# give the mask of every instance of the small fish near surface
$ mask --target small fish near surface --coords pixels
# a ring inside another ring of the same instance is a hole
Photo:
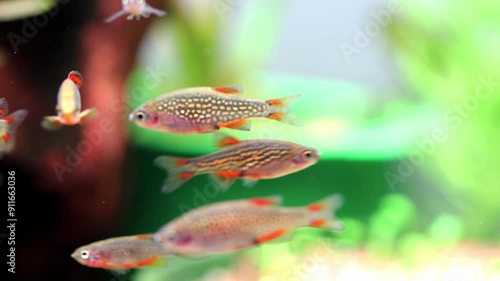
[[[286,141],[274,140],[247,140],[241,141],[236,138],[218,131],[215,135],[216,144],[223,149],[215,153],[193,158],[181,158],[169,156],[160,156],[154,160],[154,164],[168,172],[168,176],[162,188],[163,192],[170,192],[176,189],[195,175],[210,174],[222,190],[227,189],[237,178],[244,179],[245,185],[250,186],[260,179],[272,179],[296,172],[306,168],[316,163],[320,155],[318,151],[313,148]]]
[[[22,110],[18,110],[8,116],[9,110],[8,103],[4,98],[0,98],[0,157],[11,152],[14,147],[17,129],[27,116],[28,111],[23,109]]]
[[[284,97],[279,99],[259,100],[240,97],[242,91],[240,87],[195,87],[178,90],[163,94],[143,104],[130,113],[129,119],[142,127],[164,132],[183,134],[191,134],[213,132],[223,128],[228,128],[246,131],[250,130],[250,118],[266,118],[280,121],[298,126],[303,124],[290,113],[290,106],[300,95]]]
[[[68,76],[68,78],[63,81],[59,89],[56,108],[57,116],[45,116],[40,125],[45,129],[51,131],[59,129],[64,125],[69,126],[83,123],[97,116],[98,112],[96,108],[87,109],[81,112],[81,98],[79,90],[83,83],[82,75],[77,71],[71,71]]]
[[[343,225],[334,215],[334,211],[342,205],[343,200],[341,195],[330,195],[322,200],[304,207],[286,207],[278,206],[281,201],[281,196],[248,199],[220,202],[201,207],[190,211],[161,228],[154,236],[155,240],[164,244],[169,251],[177,255],[187,257],[201,257],[215,253],[230,252],[280,239],[285,240],[298,227],[314,227],[328,229],[334,231],[343,231]]]
[[[143,234],[141,235],[127,236],[108,239],[96,242],[80,247],[73,252],[70,256],[81,264],[90,267],[101,268],[115,270],[125,270],[142,267],[150,265],[161,264],[161,258],[169,253],[164,246],[153,239],[151,234]]]
[[[167,13],[161,10],[156,9],[147,4],[145,0],[122,0],[122,9],[109,17],[104,22],[109,23],[120,17],[128,14],[127,20],[131,20],[135,17],[138,21],[141,16],[147,18],[152,14],[162,17]]]

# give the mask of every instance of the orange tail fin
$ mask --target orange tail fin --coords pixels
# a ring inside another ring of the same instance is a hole
[[[267,118],[280,121],[286,123],[296,126],[301,126],[304,124],[292,114],[290,108],[293,103],[301,96],[299,95],[295,95],[293,96],[289,96],[278,99],[271,99],[266,101],[269,106]]]
[[[155,159],[154,163],[156,166],[165,170],[168,172],[168,176],[163,185],[162,191],[168,193],[173,191],[180,187],[181,185],[195,175],[194,171],[190,171],[186,165],[189,163],[190,158],[181,158],[169,156],[160,156]]]
[[[343,199],[341,195],[330,195],[322,200],[309,205],[306,208],[309,214],[309,226],[329,229],[335,231],[342,231],[344,227],[342,223],[337,219],[334,214],[335,210],[339,208],[343,204]]]

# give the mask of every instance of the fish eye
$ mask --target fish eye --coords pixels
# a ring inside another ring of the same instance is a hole
[[[90,255],[88,250],[83,250],[80,252],[80,256],[82,259],[86,259],[85,260],[89,258]]]
[[[137,112],[136,113],[135,115],[137,120],[141,121],[145,121],[147,118],[147,114],[143,111],[142,110]]]
[[[314,154],[310,151],[304,151],[302,155],[307,158],[311,158],[313,155]]]

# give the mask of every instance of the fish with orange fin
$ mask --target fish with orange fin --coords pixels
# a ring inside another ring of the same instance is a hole
[[[153,239],[151,234],[140,234],[142,235],[127,236],[108,239],[92,243],[78,248],[70,256],[83,265],[90,267],[101,268],[113,270],[125,270],[142,267],[150,265],[159,265],[163,262],[162,258],[170,253],[164,246]]]
[[[162,227],[154,236],[155,240],[164,244],[169,251],[177,255],[187,257],[197,257],[224,252],[230,252],[277,240],[284,240],[290,236],[294,229],[301,227],[314,227],[328,229],[334,231],[343,231],[343,225],[334,215],[335,210],[341,207],[343,200],[341,195],[330,195],[322,200],[303,207],[280,207],[281,197],[277,196],[229,201],[210,204],[190,211]]]
[[[181,134],[191,134],[212,132],[224,128],[228,128],[246,131],[250,130],[250,118],[266,118],[280,121],[294,125],[300,126],[301,122],[291,115],[290,106],[300,95],[284,97],[279,99],[259,100],[241,97],[242,89],[237,86],[233,87],[198,87],[182,89],[163,94],[141,105],[130,113],[129,120],[140,126],[154,130],[165,132]]]
[[[163,192],[170,192],[176,189],[195,175],[204,174],[210,174],[222,190],[228,189],[237,178],[242,178],[247,186],[254,185],[258,179],[272,179],[296,172],[306,168],[316,163],[320,155],[316,149],[285,141],[275,140],[247,140],[241,141],[236,138],[218,131],[215,135],[217,145],[223,149],[211,154],[193,158],[181,158],[169,156],[160,156],[154,160],[154,164],[168,172],[168,176],[162,188]]]
[[[15,143],[16,133],[18,126],[23,122],[27,115],[29,111],[22,109],[23,110],[18,110],[8,116],[9,110],[8,104],[4,98],[0,98],[0,157],[10,152],[13,148]]]
[[[83,83],[82,75],[77,71],[71,71],[68,76],[68,78],[63,81],[59,89],[56,108],[57,116],[45,116],[40,125],[45,129],[51,131],[59,129],[64,125],[69,126],[83,123],[97,116],[98,112],[96,108],[87,109],[81,112],[81,98],[79,90]]]
[[[0,98],[0,118],[3,118],[8,114],[9,108],[8,104],[5,98]]]
[[[128,14],[127,20],[131,20],[135,17],[138,21],[141,16],[147,18],[152,14],[154,14],[162,18],[167,12],[153,8],[148,4],[147,4],[145,0],[122,0],[122,9],[109,17],[104,22],[109,23],[120,17]]]

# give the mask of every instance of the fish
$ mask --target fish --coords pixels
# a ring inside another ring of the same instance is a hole
[[[5,98],[0,98],[0,118],[4,118],[8,113],[9,111],[9,107],[7,102]]]
[[[192,134],[213,132],[223,128],[230,128],[249,132],[251,125],[250,118],[266,118],[280,121],[301,127],[302,122],[294,117],[289,108],[301,95],[290,96],[277,99],[261,100],[245,98],[239,95],[244,91],[240,86],[227,86],[225,87],[197,87],[181,89],[163,94],[141,105],[129,114],[129,120],[142,127],[163,132],[182,134]]]
[[[70,256],[81,264],[90,267],[107,269],[120,271],[152,265],[162,265],[161,258],[171,253],[160,243],[152,239],[152,234],[138,234],[140,235],[127,236],[112,238],[92,243],[88,245],[82,246],[75,250]]]
[[[202,174],[209,174],[221,190],[227,190],[237,178],[243,179],[246,186],[254,186],[259,179],[272,179],[293,173],[304,169],[314,164],[319,160],[320,154],[316,149],[290,142],[278,140],[259,139],[253,140],[240,140],[228,134],[218,132],[214,134],[215,144],[222,149],[207,155],[191,158],[186,158],[170,156],[159,156],[152,162],[158,167],[167,171],[168,175],[161,190],[167,193],[178,189],[181,185],[194,176]]]
[[[0,105],[1,110],[3,111],[0,118],[0,158],[5,154],[10,153],[14,147],[17,129],[19,126],[25,119],[29,111],[23,109],[15,111],[15,112],[5,117],[4,117],[8,112],[8,105]],[[6,104],[5,99],[1,102]]]
[[[71,71],[68,76],[62,83],[59,89],[56,108],[57,116],[45,116],[41,122],[41,126],[48,131],[52,131],[60,129],[64,125],[69,126],[83,123],[97,116],[98,112],[96,108],[87,109],[81,112],[81,98],[79,89],[80,89],[83,83],[83,76],[77,71]]]
[[[162,17],[167,13],[161,10],[156,9],[147,4],[145,0],[122,0],[122,9],[109,17],[104,22],[109,23],[122,16],[128,14],[127,20],[131,20],[135,17],[138,21],[141,16],[147,18],[152,14]]]
[[[333,194],[317,202],[301,207],[281,207],[282,197],[278,195],[267,197],[218,202],[197,208],[187,212],[162,227],[154,234],[153,239],[163,244],[174,255],[190,258],[202,257],[213,254],[231,252],[274,241],[281,241],[289,239],[294,229],[302,227],[313,227],[327,229],[333,231],[342,231],[344,227],[341,221],[334,216],[334,211],[342,205],[343,197],[338,194]]]

